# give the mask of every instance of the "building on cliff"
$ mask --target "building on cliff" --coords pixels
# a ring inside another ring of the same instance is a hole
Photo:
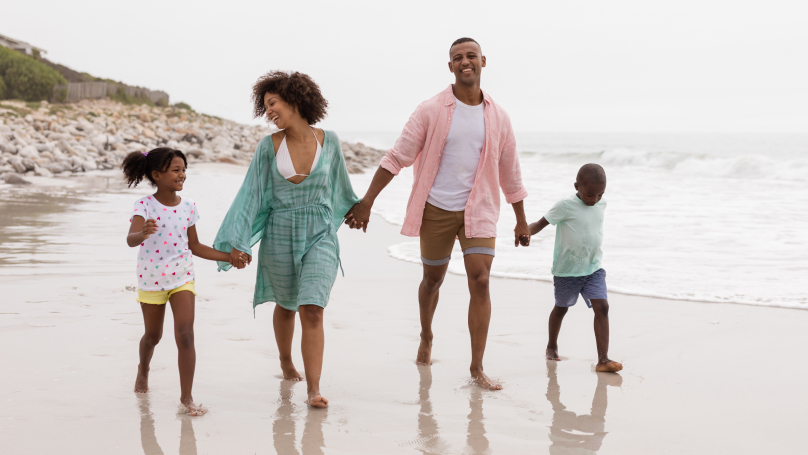
[[[44,54],[48,52],[43,49],[34,46],[26,42],[5,36],[0,34],[0,45],[10,49],[16,50],[30,56],[35,56],[35,54]]]

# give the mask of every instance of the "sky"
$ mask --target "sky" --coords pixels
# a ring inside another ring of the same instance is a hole
[[[470,36],[480,43],[488,64],[482,73],[482,88],[509,112],[516,132],[808,132],[808,1],[680,0],[675,2],[631,1],[438,1],[250,1],[246,0],[181,2],[144,0],[136,3],[93,0],[49,1],[5,2],[0,12],[0,33],[48,50],[46,58],[80,71],[170,93],[171,102],[184,101],[199,111],[245,123],[253,123],[250,99],[251,87],[258,77],[271,70],[297,70],[312,76],[329,102],[329,116],[318,126],[339,131],[399,131],[417,105],[446,88],[454,79],[448,68],[449,46],[456,38]]]

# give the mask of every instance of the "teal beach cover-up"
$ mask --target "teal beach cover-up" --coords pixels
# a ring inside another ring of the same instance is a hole
[[[259,142],[243,183],[221,225],[213,245],[215,249],[229,253],[234,248],[257,258],[257,275],[253,306],[266,302],[274,302],[288,310],[297,311],[299,305],[311,304],[326,307],[340,264],[337,231],[349,209],[361,200],[354,193],[348,174],[338,136],[333,131],[325,131],[320,159],[308,177],[297,185],[287,180],[278,172],[272,136],[266,136]],[[228,263],[219,261],[217,269],[226,271],[233,267]],[[252,254],[252,248],[261,239],[258,256]]]

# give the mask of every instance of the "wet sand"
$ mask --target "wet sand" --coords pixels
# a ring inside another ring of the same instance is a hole
[[[17,454],[62,453],[101,454],[221,453],[292,454],[499,454],[800,453],[807,449],[802,434],[808,397],[804,392],[807,311],[666,300],[611,294],[611,356],[627,367],[618,375],[593,372],[596,356],[591,314],[581,302],[568,314],[560,338],[561,362],[545,362],[546,320],[552,305],[552,285],[537,281],[491,279],[493,313],[485,364],[487,374],[504,382],[504,391],[486,391],[468,383],[469,344],[466,315],[468,298],[465,276],[447,275],[436,317],[432,368],[414,365],[419,329],[416,295],[421,267],[389,258],[386,247],[402,241],[397,228],[374,216],[368,233],[340,230],[345,277],[338,277],[326,314],[326,347],[322,391],[332,405],[326,410],[307,409],[304,384],[282,380],[271,325],[272,305],[250,306],[256,268],[217,274],[214,264],[197,260],[196,371],[194,397],[211,411],[197,418],[177,415],[179,384],[169,311],[164,336],[154,355],[148,396],[132,393],[137,363],[137,343],[143,332],[131,271],[136,252],[124,242],[132,203],[150,189],[125,190],[114,182],[116,173],[97,173],[91,189],[78,185],[33,189],[0,188],[0,366],[0,452]],[[184,193],[196,200],[202,217],[198,227],[202,242],[210,244],[245,169],[221,164],[193,166]],[[303,368],[298,347],[294,353],[297,368]]]

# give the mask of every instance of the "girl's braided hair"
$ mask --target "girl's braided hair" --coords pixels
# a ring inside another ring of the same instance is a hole
[[[121,166],[123,171],[125,180],[129,187],[136,187],[145,177],[153,187],[157,185],[152,175],[152,171],[166,172],[174,157],[180,157],[187,168],[187,160],[185,154],[181,151],[164,147],[160,147],[147,152],[134,151],[128,154],[123,161]]]

